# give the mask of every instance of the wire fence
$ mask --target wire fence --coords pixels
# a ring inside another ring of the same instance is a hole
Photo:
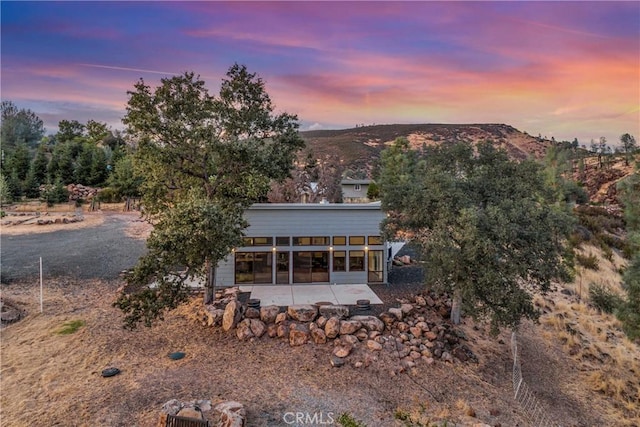
[[[513,387],[515,400],[519,403],[523,410],[525,418],[532,426],[539,427],[560,427],[557,423],[553,422],[552,418],[538,400],[523,378],[519,354],[518,351],[518,345],[516,333],[512,331],[511,344],[513,357],[514,361],[513,366]]]

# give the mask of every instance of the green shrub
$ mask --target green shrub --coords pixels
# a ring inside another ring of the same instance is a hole
[[[56,332],[56,334],[61,335],[69,335],[74,333],[83,326],[85,325],[85,321],[81,320],[72,320],[64,323],[63,324]]]
[[[98,202],[111,203],[115,203],[120,202],[120,198],[117,193],[116,190],[111,187],[107,187],[100,190],[96,197]]]
[[[589,296],[592,305],[601,311],[610,314],[623,304],[623,299],[619,296],[611,291],[606,287],[601,284],[591,283],[589,286]]]
[[[625,228],[625,223],[623,219],[608,212],[605,208],[591,205],[582,205],[576,207],[574,211],[578,219],[580,224],[587,228],[594,233],[599,233],[606,231],[610,233],[614,233],[619,230]]]
[[[593,255],[588,255],[576,254],[575,258],[577,263],[586,269],[590,269],[595,271],[599,271],[599,264],[597,256]]]
[[[60,180],[57,180],[56,185],[45,185],[41,193],[41,200],[46,202],[48,206],[52,206],[56,203],[63,203],[68,201],[69,193]]]
[[[626,244],[625,240],[616,236],[606,233],[601,233],[596,234],[596,239],[602,244],[606,245],[611,248],[614,248],[622,251]]]
[[[348,413],[342,413],[339,417],[337,421],[338,421],[338,423],[344,427],[365,427],[367,426],[363,423],[357,420],[352,416]]]

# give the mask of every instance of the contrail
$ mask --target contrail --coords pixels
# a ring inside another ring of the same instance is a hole
[[[123,67],[103,65],[96,64],[78,63],[77,65],[86,67],[99,68],[126,71],[142,72],[149,73],[167,75],[176,75],[181,73],[153,70],[135,68]]]

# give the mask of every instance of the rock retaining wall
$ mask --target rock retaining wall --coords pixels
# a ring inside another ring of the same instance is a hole
[[[239,340],[281,339],[288,341],[290,346],[314,345],[328,345],[332,347],[329,363],[336,367],[350,363],[357,368],[369,366],[382,354],[398,361],[392,375],[412,368],[419,363],[431,364],[439,360],[446,363],[477,362],[477,358],[465,343],[466,336],[447,321],[451,307],[451,301],[446,298],[437,298],[433,295],[418,295],[409,300],[401,300],[398,307],[391,307],[377,316],[364,314],[350,315],[349,306],[333,305],[295,305],[287,307],[263,306],[258,309],[249,307],[238,300],[239,290],[233,287],[217,292],[216,302],[212,305],[198,307],[191,316],[206,326],[220,327],[226,332],[235,334]]]

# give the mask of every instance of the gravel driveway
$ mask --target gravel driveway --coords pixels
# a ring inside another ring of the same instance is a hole
[[[65,276],[80,279],[100,279],[107,280],[117,278],[121,271],[132,267],[145,251],[145,241],[129,237],[125,232],[127,225],[132,221],[130,216],[106,213],[104,223],[96,227],[57,231],[44,233],[17,235],[1,235],[0,240],[0,281],[5,284],[13,281],[39,277],[39,257],[43,258],[43,274],[45,278]]]

